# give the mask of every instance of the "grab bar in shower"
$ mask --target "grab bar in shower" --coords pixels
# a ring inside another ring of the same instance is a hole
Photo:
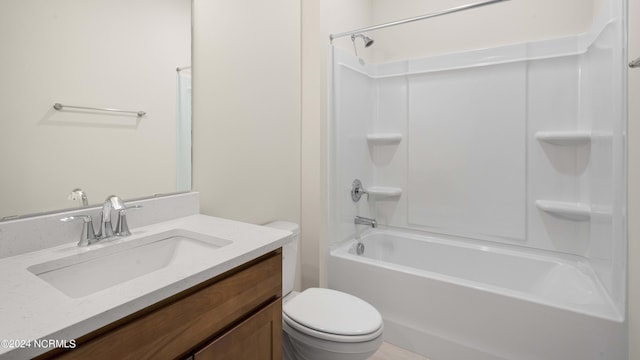
[[[64,105],[59,103],[55,103],[52,107],[56,110],[61,110],[64,108],[82,109],[87,110],[92,110],[112,112],[125,113],[130,113],[135,114],[139,117],[145,116],[147,112],[141,111],[135,111],[123,110],[108,108],[104,108],[86,107],[76,106]]]
[[[488,1],[478,2],[460,6],[429,14],[414,17],[386,23],[368,27],[346,32],[335,34],[329,34],[330,42],[337,38],[352,35],[356,35],[365,32],[412,22],[426,19],[444,15],[460,11],[471,9],[504,1],[509,1],[507,0],[490,0]]]

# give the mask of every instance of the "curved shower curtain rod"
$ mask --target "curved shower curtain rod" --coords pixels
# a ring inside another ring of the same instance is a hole
[[[386,23],[342,33],[334,34],[330,34],[330,44],[334,39],[346,36],[359,34],[365,32],[412,22],[422,20],[439,16],[456,12],[470,9],[504,1],[510,1],[508,0],[490,0],[481,2],[464,5],[433,13],[414,17]]]

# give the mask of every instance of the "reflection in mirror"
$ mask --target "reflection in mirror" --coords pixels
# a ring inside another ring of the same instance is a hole
[[[0,62],[0,151],[2,155],[0,185],[0,218],[56,210],[100,203],[111,193],[129,199],[190,189],[191,179],[191,0],[3,0],[0,4],[0,43],[3,47]],[[71,106],[117,109],[135,111],[130,113],[63,107],[60,111],[53,108],[55,103]],[[145,116],[136,115],[137,111],[145,111]]]

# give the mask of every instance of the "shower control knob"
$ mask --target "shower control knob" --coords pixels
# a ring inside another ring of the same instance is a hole
[[[360,180],[359,179],[355,179],[352,184],[351,191],[351,197],[354,202],[358,202],[363,194],[368,194],[366,190],[364,188]]]

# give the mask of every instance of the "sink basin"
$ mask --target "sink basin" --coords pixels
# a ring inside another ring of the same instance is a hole
[[[110,287],[165,268],[201,259],[205,261],[220,248],[231,243],[230,241],[180,229],[170,231],[96,249],[29,267],[29,271],[70,297],[75,298],[83,297]]]

